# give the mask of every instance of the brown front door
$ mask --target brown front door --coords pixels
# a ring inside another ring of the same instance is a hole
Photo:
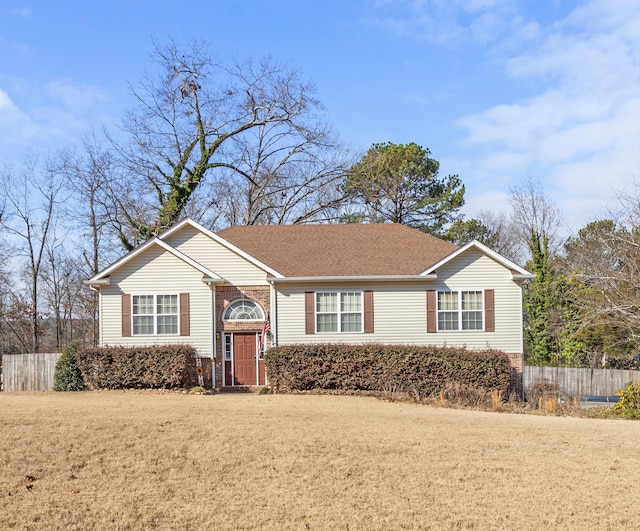
[[[241,385],[254,386],[257,384],[256,377],[256,333],[246,334],[241,334],[235,333],[233,337],[234,367],[235,385]]]

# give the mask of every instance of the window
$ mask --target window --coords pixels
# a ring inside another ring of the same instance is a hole
[[[348,332],[363,332],[363,315],[362,292],[316,292],[315,302],[316,328],[318,333],[329,332],[347,333]]]
[[[232,361],[233,342],[232,338],[232,334],[224,334],[224,357],[226,361]]]
[[[246,320],[263,321],[264,317],[263,313],[260,307],[254,302],[246,299],[242,299],[232,303],[226,308],[223,319],[224,321]]]
[[[133,335],[178,335],[178,296],[174,294],[168,295],[132,295],[132,326]]]
[[[437,299],[438,330],[442,331],[455,330],[483,330],[483,291],[452,291],[450,292],[438,292]]]

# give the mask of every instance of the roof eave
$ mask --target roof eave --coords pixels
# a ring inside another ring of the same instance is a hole
[[[286,277],[278,278],[272,277],[268,278],[269,282],[274,283],[317,283],[340,282],[383,282],[387,281],[392,282],[400,282],[431,281],[437,279],[437,274],[433,273],[428,275],[378,275],[356,276],[314,276]]]
[[[110,277],[103,277],[105,278],[83,280],[83,284],[91,286],[95,286],[108,285],[110,284]]]
[[[536,278],[536,275],[534,274],[529,273],[525,274],[516,273],[512,273],[512,279],[515,280],[527,280]]]

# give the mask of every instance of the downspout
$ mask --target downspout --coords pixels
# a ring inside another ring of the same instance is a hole
[[[212,389],[216,390],[216,369],[217,347],[217,328],[216,313],[215,309],[216,301],[215,284],[210,284],[212,295],[211,299],[212,301],[211,311],[212,321],[212,348],[213,346],[212,355],[212,368],[211,372],[212,384]]]
[[[98,332],[99,336],[98,345],[102,347],[103,330],[102,329],[103,323],[102,300],[102,294],[100,288],[90,284],[89,286],[90,290],[98,293]]]
[[[275,287],[275,280],[269,280],[270,286],[270,310],[272,342],[272,347],[278,346],[278,342],[277,333],[278,329],[277,324],[277,293]]]
[[[275,288],[275,280],[269,280],[270,286],[270,307],[271,321],[272,347],[278,347],[278,341],[277,310],[277,292]],[[269,384],[265,366],[265,385]]]

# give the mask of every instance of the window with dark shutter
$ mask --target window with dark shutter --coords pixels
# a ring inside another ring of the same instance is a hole
[[[369,290],[363,292],[364,318],[364,333],[373,333],[374,331],[373,291]]]
[[[189,303],[190,305],[189,293],[179,293],[180,315],[180,336],[190,336],[190,312]]]
[[[315,330],[315,297],[314,292],[305,292],[305,334],[314,334]]]
[[[488,289],[484,291],[484,298],[485,320],[485,332],[495,332],[495,322],[494,299],[494,289]]]
[[[122,294],[121,300],[122,302],[121,314],[122,324],[122,337],[131,337],[131,294]]]
[[[435,290],[428,290],[426,293],[426,298],[427,302],[426,306],[427,310],[427,333],[436,333],[437,331],[436,321],[437,313],[437,294]]]

